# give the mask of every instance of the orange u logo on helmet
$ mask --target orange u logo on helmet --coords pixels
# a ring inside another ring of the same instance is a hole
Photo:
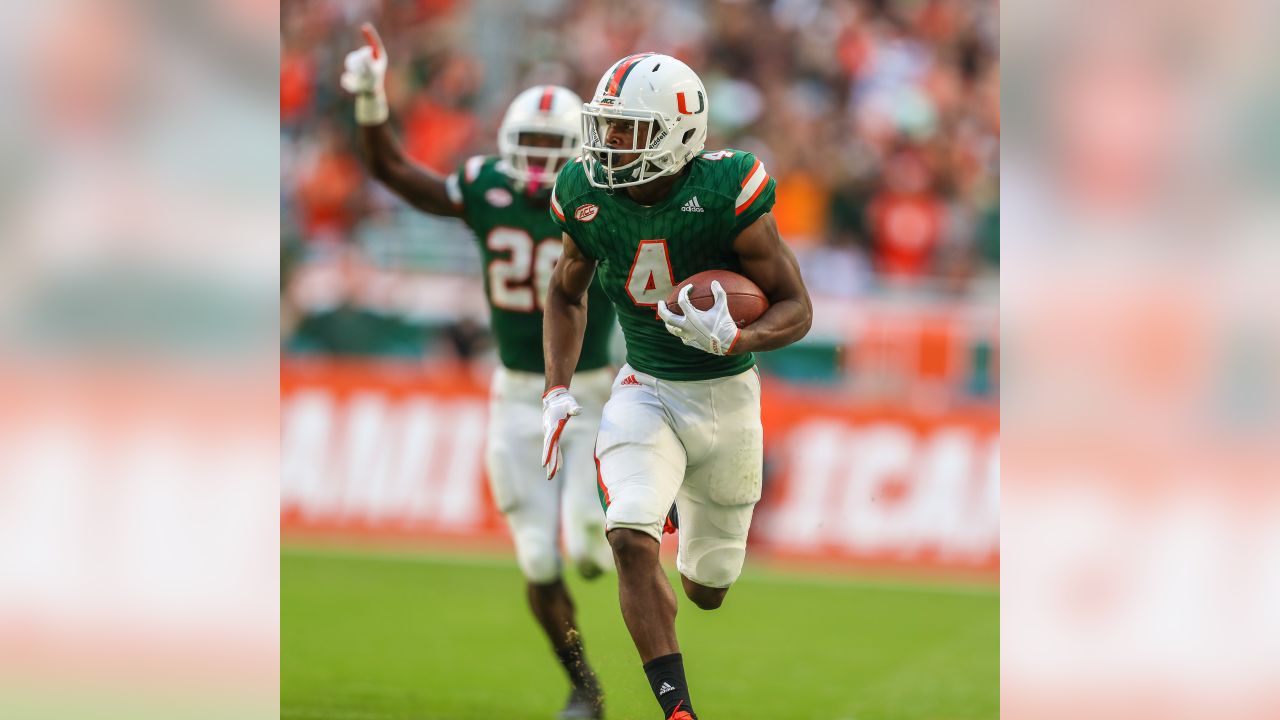
[[[698,105],[697,110],[691,111],[687,109],[685,92],[680,92],[676,93],[677,105],[678,112],[685,115],[693,115],[702,113],[705,109],[705,99],[701,90],[696,91],[698,101]]]

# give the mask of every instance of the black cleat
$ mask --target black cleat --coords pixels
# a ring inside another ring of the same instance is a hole
[[[575,687],[571,692],[565,706],[558,715],[558,720],[601,720],[604,716],[604,699],[603,695],[598,687]]]
[[[593,580],[599,577],[604,573],[604,569],[592,559],[583,557],[577,561],[577,569],[581,577],[586,580]]]

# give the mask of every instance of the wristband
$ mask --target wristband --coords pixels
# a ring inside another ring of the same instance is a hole
[[[383,124],[388,120],[389,114],[388,104],[384,90],[380,88],[371,93],[359,93],[355,99],[355,115],[357,123],[363,126],[371,126]]]

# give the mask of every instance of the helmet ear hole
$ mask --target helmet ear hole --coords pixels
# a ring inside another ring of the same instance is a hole
[[[685,132],[682,138],[682,143],[687,143],[696,132],[696,128],[692,128]]]

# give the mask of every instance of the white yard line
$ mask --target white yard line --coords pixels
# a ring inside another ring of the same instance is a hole
[[[748,565],[743,576],[744,581],[765,584],[855,588],[890,592],[997,597],[1000,589],[994,585],[968,584],[932,584],[926,581],[918,583],[864,578],[836,575],[822,575],[806,573],[789,573],[753,568]],[[284,555],[354,559],[450,566],[495,568],[515,568],[514,558],[476,553],[441,554],[435,551],[398,550],[382,548],[335,547],[291,544],[282,546],[281,551]]]

